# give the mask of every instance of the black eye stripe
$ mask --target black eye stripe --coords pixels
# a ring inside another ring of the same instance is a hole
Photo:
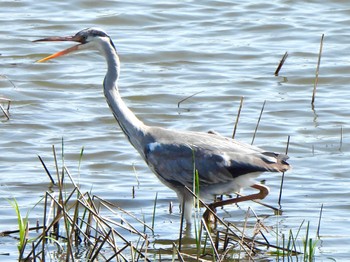
[[[85,44],[88,42],[88,38],[91,37],[108,37],[109,40],[112,47],[117,51],[114,44],[113,43],[108,34],[101,30],[94,28],[87,28],[78,32],[78,33],[74,36],[79,37],[79,42],[83,43],[81,44]]]
[[[97,37],[109,37],[104,31],[92,28],[87,28],[83,30],[82,30],[75,35],[81,37],[83,43],[86,43],[88,36]]]

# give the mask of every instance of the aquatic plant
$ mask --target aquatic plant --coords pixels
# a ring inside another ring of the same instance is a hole
[[[205,261],[248,260],[254,260],[258,258],[274,257],[278,259],[287,259],[295,257],[304,261],[314,261],[318,241],[310,237],[309,222],[302,238],[303,221],[295,234],[291,229],[287,234],[279,232],[278,221],[275,227],[266,226],[263,218],[256,214],[254,210],[249,206],[243,223],[231,222],[212,211],[199,197],[200,191],[198,180],[198,172],[194,171],[194,179],[193,190],[186,188],[194,197],[196,213],[195,234],[195,239],[184,239],[182,225],[179,239],[174,241],[169,250],[163,249],[157,249],[154,243],[150,246],[149,235],[155,238],[153,230],[156,225],[155,215],[158,196],[156,193],[153,210],[152,225],[148,226],[144,218],[137,217],[129,212],[95,195],[91,192],[83,192],[64,163],[64,145],[62,141],[61,165],[59,165],[56,150],[53,145],[53,158],[55,175],[49,170],[42,157],[39,158],[51,182],[50,190],[46,192],[40,203],[43,209],[42,220],[42,225],[35,228],[38,232],[29,241],[29,235],[32,231],[28,226],[29,211],[24,218],[16,201],[11,202],[17,214],[19,227],[19,242],[18,247],[20,259],[38,259],[43,261],[49,258],[53,260],[63,259],[72,261],[83,256],[86,261],[100,260],[135,261],[141,260],[148,261],[168,259],[183,261]],[[208,225],[201,215],[202,209],[209,209],[216,222],[214,226]],[[79,159],[79,172],[84,150],[82,148]],[[275,243],[269,239],[272,234],[276,235]],[[269,205],[257,202],[269,208]],[[6,233],[13,234],[14,230]]]

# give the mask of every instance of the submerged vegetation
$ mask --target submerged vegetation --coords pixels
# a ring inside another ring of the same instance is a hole
[[[245,219],[239,226],[232,222],[224,220],[214,213],[216,225],[207,224],[201,216],[199,206],[209,207],[196,196],[199,190],[198,183],[194,183],[194,195],[196,203],[195,220],[194,228],[195,232],[195,239],[189,239],[183,235],[184,230],[181,225],[178,240],[174,240],[171,246],[167,249],[157,249],[154,240],[154,229],[156,210],[157,194],[154,202],[153,218],[149,225],[141,218],[95,195],[91,192],[82,192],[65,163],[62,142],[62,166],[59,166],[55,147],[53,147],[54,172],[51,172],[41,157],[39,158],[51,182],[50,190],[45,193],[41,201],[35,207],[42,208],[42,221],[34,228],[29,228],[28,223],[30,211],[23,217],[17,200],[9,200],[18,217],[18,230],[2,232],[2,235],[19,234],[18,242],[19,260],[24,261],[153,261],[263,261],[267,259],[295,261],[314,261],[316,248],[318,244],[318,236],[310,237],[310,224],[302,222],[296,232],[287,229],[287,233],[280,231],[278,224],[274,227],[265,225],[262,217],[258,216],[252,208],[248,208]],[[83,153],[82,149],[79,160],[79,170]]]

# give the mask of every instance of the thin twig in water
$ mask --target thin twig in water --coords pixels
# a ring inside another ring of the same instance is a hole
[[[341,126],[340,135],[340,142],[339,151],[343,150],[342,149],[343,139],[343,126]]]
[[[140,182],[138,176],[137,169],[136,171],[135,163],[132,163],[132,167],[134,172],[137,183],[137,187],[139,190]]]
[[[254,133],[252,140],[251,145],[253,145],[256,135],[259,125],[264,109],[266,102],[266,100],[265,100],[262,107],[258,120]]]
[[[179,101],[177,105],[178,105],[178,108],[180,108],[180,104],[185,101],[189,99],[190,98],[191,98],[196,95],[205,91],[200,91],[198,92],[197,92]]]
[[[156,192],[154,203],[153,213],[152,218],[152,223],[151,227],[153,231],[154,229],[155,220],[156,208],[157,204],[158,192]]]
[[[42,158],[38,155],[38,157],[45,170],[47,175],[48,175],[51,182],[51,183],[55,185],[55,182],[53,178],[50,173],[50,172],[46,166]]]
[[[8,121],[10,119],[8,114],[7,111],[8,110],[5,110],[3,106],[0,104],[0,108],[3,113],[7,119]]]
[[[316,89],[318,81],[319,71],[321,59],[322,52],[323,46],[324,34],[322,34],[320,45],[319,53],[318,57],[318,61],[315,75],[314,87],[313,92],[312,99],[311,103],[313,107],[314,104],[316,92]]]
[[[12,100],[2,97],[0,97],[0,101],[2,101],[7,102],[7,106],[6,110],[0,103],[0,108],[3,113],[7,119],[8,120],[10,119],[9,114],[10,107],[11,101]]]
[[[323,203],[322,203],[320,211],[318,225],[317,229],[317,233],[316,235],[319,240],[320,237],[320,233],[321,219],[323,211],[323,205],[324,207]]]
[[[4,114],[8,121],[10,119],[9,115],[9,111],[11,102],[11,100],[3,97],[0,97],[0,101],[4,101],[8,103],[7,105],[7,109],[5,109],[0,103],[0,108],[1,110]],[[11,80],[5,75],[1,75],[0,73],[0,77],[3,78],[7,79],[12,85],[15,89],[16,87],[12,80]]]
[[[169,203],[169,214],[172,214],[173,212],[173,203],[171,200]]]
[[[280,188],[279,197],[278,204],[281,210],[281,200],[283,187],[285,172],[282,173]],[[287,155],[288,153],[290,141],[290,136],[288,136],[287,144],[286,149],[286,150],[285,154]]]
[[[16,87],[16,86],[11,79],[10,79],[5,75],[0,74],[0,77],[7,79],[11,84],[15,89]]]
[[[288,153],[290,142],[290,136],[289,134],[287,141],[286,149],[285,154],[288,155]]]
[[[181,217],[180,226],[179,241],[178,248],[179,252],[181,252],[182,244],[183,227],[184,221],[184,216],[185,204],[185,200],[184,197],[181,205]]]
[[[274,76],[278,76],[279,72],[284,64],[288,56],[288,54],[286,51],[282,58],[274,74],[276,75]]]
[[[207,226],[206,222],[204,218],[202,218],[201,221],[202,225],[207,233],[207,235],[209,238],[209,240],[212,246],[214,253],[216,257],[216,260],[219,259],[219,254],[217,248],[215,248],[214,240],[213,239],[211,235],[211,233]]]
[[[270,205],[267,204],[259,200],[253,199],[251,200],[249,201],[251,201],[258,204],[271,209],[276,213],[277,212],[279,212],[279,209]],[[239,197],[243,197],[246,195],[241,194],[236,192],[235,194]]]
[[[19,233],[19,230],[8,230],[0,232],[0,236],[4,236],[12,234]],[[43,228],[43,226],[35,226],[37,227],[32,227],[28,228],[28,231],[31,231],[36,230],[36,231]]]
[[[235,124],[232,136],[232,139],[236,138],[235,137],[236,132],[237,128],[240,115],[243,104],[244,97],[242,96],[240,101],[240,105],[238,111]]]
[[[184,261],[183,262],[185,261],[180,252],[180,251],[177,247],[175,243],[173,241],[173,247],[175,250],[178,256],[178,260],[180,261]]]

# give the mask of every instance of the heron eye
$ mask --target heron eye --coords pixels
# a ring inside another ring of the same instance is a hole
[[[87,36],[85,35],[84,34],[81,38],[82,43],[86,43],[87,41]]]

